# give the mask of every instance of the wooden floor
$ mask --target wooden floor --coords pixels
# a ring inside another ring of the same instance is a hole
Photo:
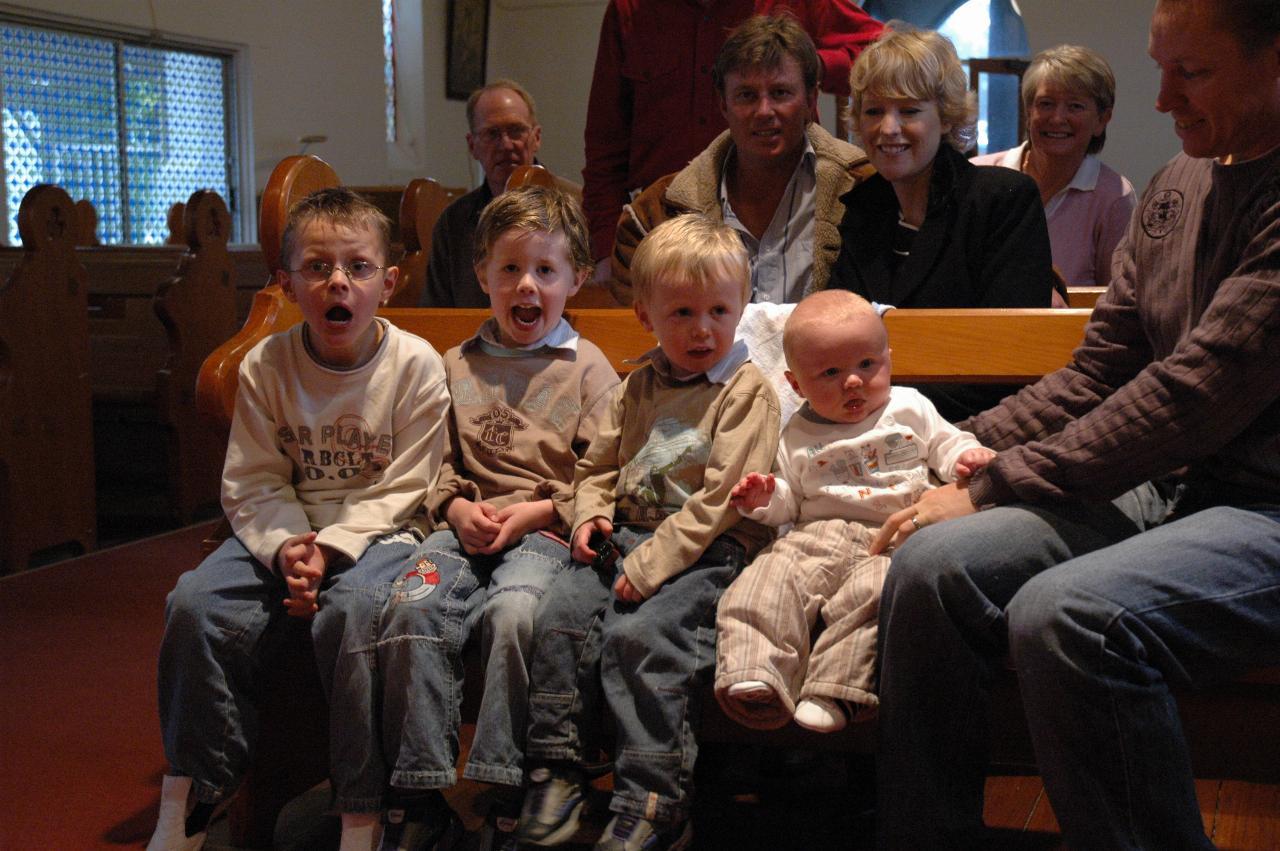
[[[159,740],[155,688],[155,660],[162,627],[164,597],[180,573],[198,563],[199,543],[211,525],[204,524],[0,579],[0,777],[0,850],[142,848],[152,827],[164,763]],[[872,823],[864,767],[832,755],[765,754],[741,751],[709,753],[696,820],[697,849],[871,848]],[[1206,832],[1220,848],[1247,851],[1280,848],[1280,787],[1203,779],[1198,785]],[[994,777],[988,782],[985,818],[991,829],[990,847],[1002,851],[1063,849],[1054,818],[1037,777]],[[322,787],[293,804],[278,828],[277,848],[335,849],[337,820],[327,813],[328,795]],[[478,827],[486,803],[481,787],[462,783],[450,796],[472,832]],[[587,848],[606,816],[592,818],[579,837]],[[225,849],[225,828],[215,824],[208,848]]]

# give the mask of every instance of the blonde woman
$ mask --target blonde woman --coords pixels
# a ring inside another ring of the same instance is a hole
[[[851,75],[852,101],[858,135],[878,174],[843,195],[842,245],[830,286],[848,289],[872,301],[902,308],[1050,307],[1054,283],[1048,234],[1038,189],[1032,179],[1004,168],[972,166],[962,152],[970,148],[975,132],[975,110],[963,67],[950,41],[935,32],[892,21],[888,30],[859,56]],[[1011,388],[951,385],[922,388],[946,419],[956,420],[993,406]]]

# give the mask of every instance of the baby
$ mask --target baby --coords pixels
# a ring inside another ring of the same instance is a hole
[[[827,733],[843,728],[853,712],[849,704],[875,707],[874,660],[879,595],[889,558],[867,555],[877,527],[891,514],[913,504],[931,484],[930,472],[947,481],[970,475],[996,455],[941,418],[932,404],[916,390],[890,386],[891,356],[884,324],[869,303],[848,291],[828,290],[802,300],[785,324],[783,341],[788,382],[805,403],[783,429],[774,474],[749,473],[732,489],[732,502],[744,516],[775,526],[794,523],[796,527],[764,549],[722,597],[717,616],[718,632],[716,694],[726,713],[746,726],[765,729],[783,726],[791,717],[803,727]],[[811,646],[811,635],[819,617],[825,626]]]

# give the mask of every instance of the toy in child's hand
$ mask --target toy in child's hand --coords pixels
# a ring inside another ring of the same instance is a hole
[[[606,538],[601,531],[595,530],[588,539],[588,547],[597,554],[592,561],[592,567],[598,571],[609,568],[616,561],[618,554],[617,549],[610,539]]]

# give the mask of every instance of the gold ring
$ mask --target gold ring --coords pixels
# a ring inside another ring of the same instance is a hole
[[[926,524],[921,523],[918,516],[911,516],[910,521],[914,527],[917,531],[921,530]]]

